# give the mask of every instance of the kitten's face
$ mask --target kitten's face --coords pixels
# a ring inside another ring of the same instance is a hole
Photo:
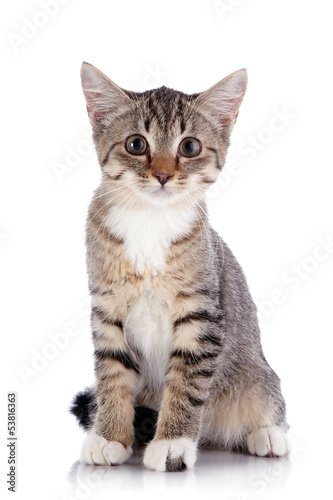
[[[104,151],[112,148],[106,159],[100,156],[104,173],[118,185],[128,186],[136,194],[151,203],[158,204],[171,202],[184,198],[198,197],[216,178],[223,163],[226,150],[226,141],[214,134],[214,128],[196,108],[194,99],[169,89],[163,88],[152,91],[146,96],[136,96],[123,113],[115,117],[104,131],[100,141],[100,149]]]
[[[123,187],[138,200],[157,205],[202,199],[205,191],[216,179],[225,161],[230,133],[237,116],[239,107],[246,88],[246,72],[242,70],[237,72],[202,94],[188,95],[164,87],[143,93],[133,93],[122,90],[96,69],[88,64],[84,64],[82,70],[83,87],[87,102],[87,107],[94,131],[94,138],[99,159],[104,175],[103,180],[113,191],[115,200],[118,193],[120,201],[124,202],[132,197],[124,198]]]

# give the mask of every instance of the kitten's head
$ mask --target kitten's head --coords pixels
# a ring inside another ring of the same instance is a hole
[[[103,181],[116,195],[119,186],[119,198],[125,200],[122,188],[136,195],[136,199],[152,204],[165,204],[192,199],[202,199],[204,192],[216,179],[225,161],[231,131],[235,122],[247,85],[247,70],[240,70],[232,74],[204,92],[190,95],[164,87],[142,93],[129,92],[120,88],[101,72],[90,64],[83,63],[81,72],[82,84],[88,112],[93,129],[94,140],[103,175]]]

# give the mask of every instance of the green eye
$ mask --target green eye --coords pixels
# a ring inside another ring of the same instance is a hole
[[[179,152],[182,156],[187,157],[193,157],[198,155],[201,151],[201,145],[200,141],[194,138],[187,138],[183,139],[179,146]]]
[[[142,136],[138,135],[134,135],[130,137],[129,137],[126,142],[126,148],[129,153],[136,155],[141,155],[146,153],[148,149],[148,144],[147,142]]]

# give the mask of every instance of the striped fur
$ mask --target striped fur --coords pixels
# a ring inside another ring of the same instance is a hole
[[[87,223],[87,260],[92,301],[92,327],[95,350],[96,389],[87,398],[77,399],[74,413],[82,416],[90,433],[82,456],[92,463],[113,463],[112,453],[116,453],[115,464],[129,457],[134,438],[134,406],[140,405],[159,412],[154,439],[147,448],[144,461],[147,467],[159,470],[179,470],[194,464],[196,445],[206,443],[230,449],[235,447],[244,449],[255,450],[258,429],[269,428],[278,441],[276,448],[268,449],[267,454],[278,455],[283,447],[283,433],[286,428],[284,399],[281,394],[279,379],[267,363],[262,352],[256,313],[242,270],[227,246],[210,226],[206,215],[205,191],[216,179],[224,163],[231,133],[246,86],[246,74],[244,70],[235,73],[202,94],[188,95],[164,87],[140,94],[123,91],[93,66],[83,64],[82,81],[102,174],[102,182],[91,203]],[[178,145],[186,137],[196,138],[203,147],[196,157],[183,157]],[[133,135],[141,135],[149,145],[144,154],[134,155],[125,150],[126,140]],[[108,442],[108,453],[105,457],[98,447]],[[164,186],[158,180],[158,175],[169,176]]]

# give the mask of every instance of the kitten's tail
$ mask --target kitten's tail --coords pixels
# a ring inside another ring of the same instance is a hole
[[[76,394],[72,402],[70,407],[70,411],[73,415],[77,417],[79,425],[85,430],[87,431],[93,426],[97,412],[97,401],[96,394],[94,388],[85,388],[84,390]]]
[[[98,407],[96,393],[94,388],[87,388],[75,395],[75,396],[70,407],[70,412],[77,417],[80,426],[87,431],[92,428],[96,417]],[[154,437],[158,414],[158,412],[145,406],[135,406],[135,417],[134,421],[135,439],[135,446],[139,446],[148,442]]]

